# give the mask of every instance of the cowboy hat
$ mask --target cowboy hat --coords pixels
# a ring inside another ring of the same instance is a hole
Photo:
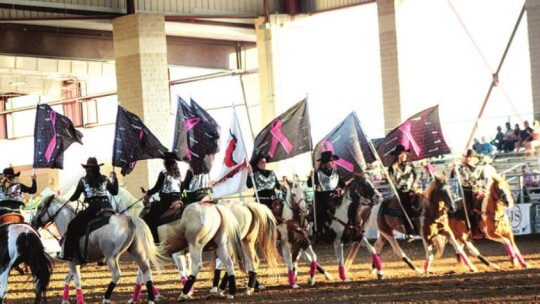
[[[334,155],[332,151],[325,151],[321,153],[321,157],[316,161],[318,161],[322,163],[326,163],[330,161],[333,161],[341,159],[338,157],[340,156]]]
[[[97,159],[94,157],[89,157],[86,164],[81,164],[85,169],[87,168],[103,166],[103,163],[98,164]]]
[[[3,171],[3,175],[7,178],[16,177],[20,176],[20,172],[15,173],[13,169],[14,168],[8,167],[10,168],[5,168]]]
[[[262,158],[266,159],[267,163],[271,158],[270,155],[266,154],[258,154],[252,158],[250,162],[250,165],[255,168],[256,168],[260,160],[264,159]]]
[[[404,145],[398,144],[390,154],[390,155],[397,156],[401,154],[403,152],[410,153],[410,149],[405,149]]]
[[[165,160],[174,160],[181,161],[181,160],[176,153],[172,152],[165,152],[161,158]]]

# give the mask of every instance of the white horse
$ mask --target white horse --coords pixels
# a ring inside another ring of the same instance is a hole
[[[202,268],[202,255],[203,249],[215,249],[218,257],[225,265],[226,271],[228,275],[229,289],[228,299],[233,299],[236,292],[236,283],[234,273],[234,260],[239,261],[242,269],[243,267],[242,250],[242,242],[239,224],[234,215],[228,208],[207,202],[193,203],[185,207],[181,219],[159,226],[158,231],[161,240],[160,251],[163,255],[168,256],[181,251],[189,250],[193,263],[191,273],[184,285],[179,301],[190,299],[192,296],[192,288],[198,274]]]
[[[359,246],[362,245],[369,251],[372,257],[372,264],[376,268],[378,280],[384,278],[381,261],[375,249],[364,236],[364,227],[368,218],[373,205],[380,203],[382,196],[365,176],[361,175],[354,177],[352,181],[345,187],[341,202],[337,208],[333,217],[330,227],[336,234],[334,241],[334,247],[338,263],[339,278],[345,282],[349,281],[346,272],[354,260],[358,251]],[[345,261],[343,243],[352,243],[347,256]]]
[[[306,216],[307,210],[306,202],[304,192],[300,182],[296,181],[284,183],[284,185],[287,189],[286,196],[281,209],[274,203],[274,213],[279,223],[278,228],[280,233],[282,253],[288,270],[288,281],[292,288],[297,288],[301,287],[297,283],[297,269],[298,257],[302,251],[306,258],[310,263],[310,269],[308,283],[312,287],[315,283],[315,273],[318,271],[324,274],[326,279],[331,279],[330,274],[323,269],[317,262],[317,256],[314,252],[308,237]]]
[[[256,203],[248,203],[237,200],[222,200],[218,204],[228,207],[232,212],[238,221],[240,228],[245,268],[248,273],[248,285],[245,293],[249,295],[254,292],[257,281],[257,272],[259,265],[259,259],[255,245],[258,244],[268,265],[269,270],[274,273],[277,273],[278,261],[279,254],[277,250],[277,240],[278,236],[277,229],[277,223],[270,209],[264,205]],[[218,260],[212,289],[210,293],[222,293],[226,286],[228,280],[223,280],[219,287],[218,286],[220,272],[219,268],[220,260]],[[263,289],[263,286],[259,284],[259,289]]]
[[[39,234],[27,224],[23,223],[13,223],[9,224],[0,224],[0,282],[1,286],[0,295],[0,304],[2,303],[8,289],[8,279],[10,270],[22,262],[26,263],[30,267],[35,285],[35,304],[41,303],[42,296],[45,297],[45,293],[49,284],[50,278],[52,271],[51,260],[47,253],[45,253]],[[12,217],[21,217],[18,219],[22,222],[22,216],[18,214],[6,214],[1,218]]]
[[[91,232],[88,237],[88,243],[86,255],[86,261],[91,262],[98,261],[104,257],[112,274],[112,279],[105,293],[102,303],[110,303],[110,297],[121,275],[118,263],[121,254],[127,251],[131,254],[144,276],[144,281],[148,289],[148,303],[153,304],[155,299],[152,281],[152,275],[148,259],[159,269],[161,265],[157,259],[157,248],[154,244],[150,230],[141,218],[119,214],[115,214],[110,217],[109,223]],[[65,200],[54,196],[45,197],[39,206],[32,222],[33,228],[43,227],[49,223],[55,223],[61,236],[65,235],[69,222],[76,216],[76,209]],[[70,271],[65,281],[62,304],[69,304],[69,284],[72,278],[75,282],[77,304],[84,304],[80,272],[80,261],[68,261]],[[81,237],[79,241],[79,249],[81,253],[85,251],[85,237]]]

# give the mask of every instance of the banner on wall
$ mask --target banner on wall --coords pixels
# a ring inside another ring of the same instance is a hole
[[[528,203],[523,204],[516,204],[511,208],[507,208],[506,210],[512,229],[514,235],[522,235],[529,234],[533,233],[531,213],[531,209],[534,204]]]

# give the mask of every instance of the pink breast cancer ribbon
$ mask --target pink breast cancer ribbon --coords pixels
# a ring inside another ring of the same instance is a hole
[[[289,154],[293,148],[293,146],[288,139],[282,132],[281,130],[282,126],[282,122],[280,119],[276,119],[271,125],[271,127],[270,131],[273,136],[272,135],[272,140],[270,148],[268,152],[269,156],[273,158],[278,145],[278,141],[282,145],[285,151]]]
[[[420,155],[421,151],[420,147],[416,142],[411,132],[411,123],[410,121],[406,121],[403,125],[399,127],[399,129],[403,134],[401,141],[401,143],[407,151],[411,145],[414,151],[415,151],[416,155]]]
[[[186,136],[188,136],[188,132],[193,128],[200,122],[200,118],[196,117],[195,117],[187,119],[184,123],[184,125]],[[189,145],[186,149],[186,155],[188,159],[191,159],[191,153],[189,147]]]
[[[354,172],[354,165],[351,163],[341,158],[339,159],[334,161],[334,164],[344,168],[345,169],[350,172]],[[329,151],[333,153],[331,154],[335,154],[334,152],[334,148],[331,142],[327,140],[326,140],[324,141],[323,141],[322,145],[324,148],[322,152]]]
[[[57,137],[55,125],[56,121],[56,112],[51,110],[50,114],[50,118],[53,130],[54,131],[53,136],[50,141],[45,152],[45,157],[47,160],[47,162],[50,162],[52,154],[56,145],[57,140],[56,137]]]

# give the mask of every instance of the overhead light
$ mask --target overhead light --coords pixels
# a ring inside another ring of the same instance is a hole
[[[12,86],[19,86],[27,84],[27,81],[21,80],[22,81],[17,81],[9,82],[9,85]]]

